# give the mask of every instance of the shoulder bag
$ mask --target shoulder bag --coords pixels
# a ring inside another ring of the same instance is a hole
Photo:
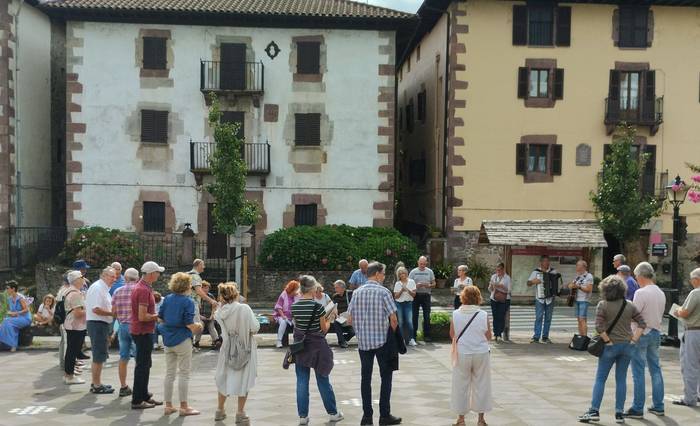
[[[243,369],[248,363],[251,358],[251,345],[246,343],[244,339],[237,333],[232,333],[224,328],[229,337],[229,344],[226,362],[228,367],[236,371]],[[219,323],[223,325],[223,322]]]
[[[454,367],[457,362],[457,343],[464,333],[468,328],[479,313],[481,311],[476,311],[466,325],[462,330],[457,337],[452,340],[451,354],[452,358],[452,366]]]
[[[590,340],[587,350],[590,354],[600,358],[605,348],[606,343],[603,340],[599,334]],[[626,300],[623,299],[622,305],[617,315],[614,320],[611,324],[606,330],[606,334],[610,334],[617,323],[623,312],[626,306]]]
[[[312,315],[307,325],[303,331],[304,335],[300,340],[296,340],[290,344],[285,356],[283,363],[283,368],[287,369],[289,365],[295,363],[295,355],[303,351],[306,334],[309,330],[314,319],[315,318],[318,306],[314,306],[314,310],[312,311]]]

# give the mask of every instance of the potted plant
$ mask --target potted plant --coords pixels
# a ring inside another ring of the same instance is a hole
[[[435,266],[433,271],[435,275],[436,283],[437,288],[445,288],[446,281],[451,275],[454,268],[452,264],[442,262],[435,265]]]
[[[478,286],[482,291],[487,287],[492,273],[492,269],[489,265],[475,257],[473,257],[467,262],[468,270],[468,276],[472,278],[474,285]]]
[[[450,338],[449,333],[451,320],[452,318],[451,313],[445,312],[432,312],[430,316],[431,336],[435,340],[449,340]]]
[[[432,226],[428,226],[428,230],[430,234],[431,238],[440,238],[442,235],[442,230],[439,228]]]

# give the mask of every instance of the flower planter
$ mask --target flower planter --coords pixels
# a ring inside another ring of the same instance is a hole
[[[447,279],[439,278],[437,279],[436,280],[436,287],[440,289],[445,288]]]

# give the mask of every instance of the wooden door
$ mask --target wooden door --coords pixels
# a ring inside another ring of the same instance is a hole
[[[246,90],[246,45],[239,43],[223,43],[221,46],[220,85],[222,90]]]
[[[227,242],[225,234],[216,232],[214,225],[215,221],[213,213],[214,205],[213,203],[209,203],[207,213],[207,259],[226,259],[226,254]]]

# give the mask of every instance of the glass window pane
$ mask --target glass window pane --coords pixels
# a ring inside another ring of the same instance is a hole
[[[538,95],[538,74],[537,70],[530,70],[529,93],[529,97],[537,97]]]
[[[629,107],[628,90],[629,92],[629,73],[621,73],[620,84],[620,109],[628,109]]]
[[[548,76],[549,72],[546,70],[540,70],[539,73],[539,96],[542,97],[547,97],[548,93]]]
[[[631,73],[629,82],[630,90],[629,109],[637,109],[639,100],[639,73]]]

